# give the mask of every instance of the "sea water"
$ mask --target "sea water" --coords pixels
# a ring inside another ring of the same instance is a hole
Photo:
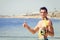
[[[0,18],[0,40],[38,40],[38,33],[34,34],[30,33],[27,29],[24,28],[22,24],[25,22],[32,28],[33,28],[37,25],[38,21],[42,20],[39,18]],[[55,32],[54,37],[50,37],[49,35],[48,39],[51,40],[60,40],[60,19],[55,19],[51,18],[53,24],[54,32],[54,34]]]

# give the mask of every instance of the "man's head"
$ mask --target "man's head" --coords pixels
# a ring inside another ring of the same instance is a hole
[[[47,8],[45,7],[41,7],[40,10],[40,14],[42,18],[46,18],[48,13]]]

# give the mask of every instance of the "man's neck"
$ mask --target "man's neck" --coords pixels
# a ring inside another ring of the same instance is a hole
[[[46,17],[42,18],[42,20],[49,20],[47,19],[49,18]]]

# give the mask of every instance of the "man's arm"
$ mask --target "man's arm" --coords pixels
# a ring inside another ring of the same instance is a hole
[[[48,32],[47,30],[48,35],[53,36],[54,36],[54,31],[53,26],[51,21],[49,21],[48,24]]]
[[[39,29],[38,25],[39,27],[39,22],[37,25],[34,29],[30,28],[27,24],[28,23],[24,23],[23,26],[33,34],[35,34]]]

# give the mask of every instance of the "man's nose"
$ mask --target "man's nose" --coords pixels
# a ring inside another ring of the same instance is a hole
[[[44,15],[44,13],[40,13],[43,15]]]

